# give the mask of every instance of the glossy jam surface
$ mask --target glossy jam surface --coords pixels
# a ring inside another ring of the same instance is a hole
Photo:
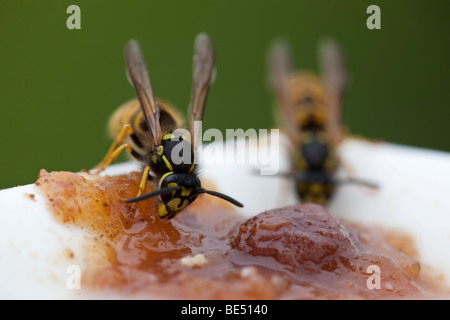
[[[127,204],[122,200],[136,196],[140,178],[140,173],[108,177],[104,177],[66,172],[47,172],[43,170],[36,182],[55,216],[62,223],[83,229],[87,236],[86,266],[82,273],[82,287],[103,290],[114,296],[165,299],[370,299],[435,298],[436,294],[421,278],[420,263],[390,246],[379,236],[338,222],[320,206],[308,204],[298,205],[260,213],[245,221],[227,202],[203,194],[190,206],[170,221],[157,217],[157,199],[150,199],[134,204]]]

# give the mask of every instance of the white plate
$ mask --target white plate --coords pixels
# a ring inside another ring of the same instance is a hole
[[[354,185],[339,186],[328,210],[334,216],[368,226],[378,226],[407,233],[413,238],[421,263],[434,267],[443,277],[443,284],[450,286],[450,154],[436,151],[383,143],[376,143],[355,139],[349,139],[341,144],[339,151],[343,165],[357,178],[374,181],[379,185],[379,189],[375,191]],[[0,190],[0,299],[60,299],[96,296],[84,290],[76,290],[72,277],[76,275],[76,266],[83,268],[84,232],[58,223],[47,209],[46,204],[33,183],[25,186]],[[254,173],[261,164],[220,164],[209,161],[220,149],[209,146],[204,152],[201,176],[207,177],[214,183],[218,190],[244,202],[246,207],[239,212],[248,217],[267,210],[296,203],[297,199],[291,181],[273,176],[262,177]],[[104,174],[118,174],[137,170],[137,164],[130,162],[109,167]],[[280,168],[288,168],[289,162],[286,149],[282,146],[278,152],[271,155]],[[253,146],[249,152],[268,152]],[[339,170],[338,176],[345,177],[344,170]],[[238,139],[239,144],[244,143],[242,139]]]

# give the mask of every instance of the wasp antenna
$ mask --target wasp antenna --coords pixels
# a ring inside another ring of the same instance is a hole
[[[289,171],[288,171],[286,172],[279,172],[275,174],[268,175],[264,175],[264,177],[268,177],[287,178],[296,178],[300,175],[297,173]],[[261,176],[260,170],[256,169],[254,169],[253,171],[252,169],[252,174],[256,175]]]
[[[138,202],[142,200],[146,199],[160,195],[170,193],[174,191],[178,190],[182,187],[178,186],[176,187],[166,188],[157,190],[153,192],[142,195],[137,197],[124,200],[125,202],[130,203],[134,202]]]
[[[203,189],[202,189],[197,193],[202,194],[200,193],[205,193],[222,199],[229,202],[238,207],[244,207],[244,205],[238,201],[226,195],[215,191]]]
[[[355,184],[364,186],[375,189],[377,189],[380,187],[375,183],[370,181],[358,179],[349,178],[347,179],[337,179],[333,181],[337,184]]]

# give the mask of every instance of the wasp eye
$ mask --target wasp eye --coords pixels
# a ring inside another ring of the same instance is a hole
[[[177,187],[179,178],[178,174],[174,173],[170,173],[165,176],[162,179],[160,183],[160,189],[170,188]],[[172,199],[172,193],[161,194],[160,198],[162,202],[166,203]]]
[[[169,202],[172,198],[172,193],[164,193],[166,194],[162,194],[160,197],[161,201],[164,203],[165,203]]]

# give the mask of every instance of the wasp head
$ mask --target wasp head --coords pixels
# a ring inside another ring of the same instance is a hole
[[[179,212],[196,199],[202,189],[200,180],[194,174],[179,173],[169,172],[160,179],[159,188],[163,190],[170,188],[175,188],[171,193],[160,194],[159,201],[158,213],[160,217],[167,217],[172,218]]]

